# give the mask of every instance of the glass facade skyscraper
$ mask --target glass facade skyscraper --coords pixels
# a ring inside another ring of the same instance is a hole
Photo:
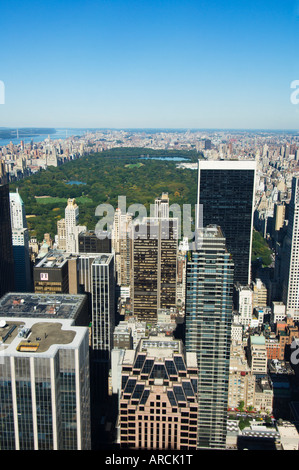
[[[227,248],[233,257],[234,265],[234,282],[243,285],[249,284],[251,280],[251,253],[254,207],[255,185],[255,177],[256,161],[232,160],[203,161],[199,160],[198,165],[198,211],[201,204],[202,206],[202,223],[204,227],[210,224],[215,224],[221,227],[223,233],[226,239]]]
[[[197,353],[198,373],[198,449],[224,449],[226,441],[227,408],[228,394],[230,346],[232,313],[233,265],[230,253],[226,249],[225,239],[219,227],[210,226],[202,229],[200,244],[190,253],[187,265],[186,304],[186,335],[185,340],[187,352],[193,352]]]

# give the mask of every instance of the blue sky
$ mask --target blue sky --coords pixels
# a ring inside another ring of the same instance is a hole
[[[0,126],[105,127],[241,128],[299,129],[299,106],[290,102],[290,82],[299,79],[299,4],[297,0],[264,1],[170,0],[125,1],[121,0],[86,0],[36,1],[2,0],[0,11],[0,79],[5,85],[5,104],[0,104]]]

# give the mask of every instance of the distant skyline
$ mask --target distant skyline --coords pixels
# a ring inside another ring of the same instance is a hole
[[[5,103],[0,105],[0,127],[109,128],[127,129],[138,128],[201,129],[264,129],[299,130],[299,106],[291,103],[291,83],[299,78],[299,2],[295,0],[275,1],[197,0],[147,0],[143,1],[103,0],[67,0],[46,2],[11,0],[2,0],[1,5],[0,30],[0,80],[5,86]]]

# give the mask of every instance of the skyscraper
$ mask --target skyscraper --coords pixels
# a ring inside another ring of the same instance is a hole
[[[112,233],[112,247],[115,253],[115,267],[117,275],[117,283],[120,288],[121,297],[130,296],[131,276],[131,255],[132,247],[131,232],[132,214],[127,214],[129,213],[122,214],[121,209],[117,207],[114,217]]]
[[[201,230],[201,243],[190,254],[187,266],[186,307],[186,330],[185,339],[187,352],[193,352],[197,354],[198,370],[198,416],[198,448],[225,449],[226,437],[227,409],[228,392],[230,345],[232,313],[233,267],[231,256],[227,250],[225,240],[220,227],[209,226]]]
[[[6,292],[14,290],[14,263],[12,241],[12,234],[10,212],[9,187],[6,183],[0,186],[0,297],[6,293]]]
[[[174,308],[176,304],[177,259],[178,239],[177,231],[178,227],[177,219],[145,218],[142,222],[135,225],[132,237],[133,241],[132,260],[132,271],[133,275],[132,290],[133,312],[140,320],[157,322],[157,310],[163,308]]]
[[[19,333],[30,334],[40,340],[29,342],[18,335],[18,328],[13,331],[4,356],[0,362],[1,374],[0,384],[2,399],[2,431],[0,435],[1,450],[86,450],[90,449],[89,394],[89,367],[88,328],[73,326],[71,321],[65,320],[56,321],[45,319],[20,318],[23,328]],[[15,322],[15,318],[5,317],[3,320],[7,326],[7,331],[11,331]]]
[[[99,254],[94,260],[91,266],[92,309],[92,345],[93,349],[101,352],[104,358],[110,359],[110,354],[113,342],[113,331],[115,324],[115,291],[114,268],[114,255],[108,253],[106,254]]]
[[[11,220],[12,238],[14,262],[15,288],[15,291],[22,292],[29,292],[32,288],[32,279],[29,246],[29,235],[27,225],[24,203],[18,191],[15,193],[10,193],[10,208]]]
[[[154,216],[156,217],[169,218],[169,200],[168,193],[162,193],[161,197],[155,199],[155,211]]]
[[[141,340],[136,350],[126,350],[122,361],[121,384],[119,408],[120,448],[130,448],[152,450],[164,450],[168,449],[181,450],[196,449],[197,427],[197,372],[196,353],[185,353],[182,342],[169,337],[156,336]]]
[[[282,262],[283,280],[283,300],[286,306],[286,314],[291,316],[298,321],[299,317],[299,264],[298,260],[299,240],[299,177],[294,177],[292,181],[292,190],[291,199],[289,207],[289,218],[287,230],[287,234],[284,241],[284,254]]]
[[[204,227],[210,224],[215,224],[220,226],[225,237],[228,251],[231,253],[234,263],[234,283],[238,282],[242,285],[248,285],[251,281],[251,257],[255,187],[255,177],[256,161],[223,160],[217,161],[204,161],[200,160],[198,163],[198,212],[199,210],[199,205],[202,205],[203,215],[202,219]],[[199,220],[199,211],[198,216],[197,220]]]
[[[69,198],[65,210],[65,235],[66,239],[65,246],[66,251],[72,253],[79,253],[79,241],[78,243],[79,233],[80,233],[86,230],[86,227],[77,225],[79,220],[79,208],[76,203],[75,199]]]
[[[7,294],[0,300],[1,333],[3,344],[0,361],[1,423],[0,444],[1,450],[90,450],[90,393],[89,360],[89,331],[87,327],[76,326],[76,319],[80,309],[83,313],[85,300],[84,296],[55,296],[56,308],[53,309],[49,296],[40,296],[22,293],[18,294]]]
[[[115,290],[114,267],[114,254],[99,254],[93,261],[91,265],[91,285],[92,335],[91,343],[92,349],[92,363],[91,367],[92,385],[92,403],[99,403],[99,398],[103,399],[107,398],[108,390],[108,377],[111,360],[111,352],[113,345],[113,332],[115,324]]]

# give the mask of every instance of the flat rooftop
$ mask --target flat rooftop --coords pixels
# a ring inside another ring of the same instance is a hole
[[[199,170],[203,169],[204,170],[256,170],[256,160],[244,160],[234,159],[236,160],[229,159],[224,160],[198,160],[198,166]]]
[[[71,256],[70,254],[60,250],[50,250],[44,257],[35,264],[34,268],[61,268],[63,265],[67,263],[70,258],[71,260]]]
[[[51,294],[25,293],[6,293],[0,300],[0,318],[9,316],[18,317],[46,318],[67,319],[76,318],[77,313],[80,309],[82,305],[86,300],[86,296],[78,294]]]
[[[94,265],[102,265],[109,264],[115,255],[107,253],[99,254],[99,252],[93,262]]]
[[[1,318],[0,325],[0,354],[7,356],[9,355],[16,356],[45,354],[48,356],[54,354],[59,346],[67,346],[75,348],[79,345],[85,335],[88,334],[88,328],[74,326],[72,320],[59,320],[61,321],[26,318],[21,321],[16,321],[11,317]]]

